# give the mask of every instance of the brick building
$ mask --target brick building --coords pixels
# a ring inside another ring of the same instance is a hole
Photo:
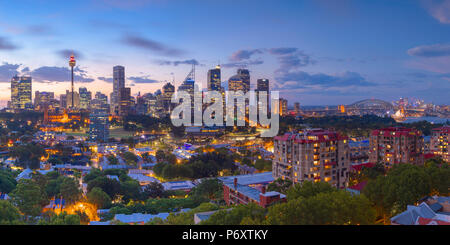
[[[386,129],[373,130],[370,137],[370,141],[369,162],[375,163],[380,162],[384,163],[387,168],[395,164],[400,163],[423,164],[423,150],[424,144],[422,132],[418,130],[409,128],[399,127],[384,128]]]
[[[282,136],[278,136],[274,138],[274,157],[272,167],[273,178],[289,179],[296,183],[307,180],[316,182],[323,181],[327,182],[339,188],[347,186],[348,180],[348,171],[350,163],[349,154],[348,138],[336,132],[320,129],[307,129],[296,134],[288,133]]]
[[[439,128],[433,129],[431,138],[430,143],[430,150],[433,154],[441,156],[443,160],[447,162],[448,164],[450,161],[450,157],[449,152],[450,148],[449,144],[450,132],[450,126],[444,126]]]
[[[224,199],[227,205],[255,203],[260,206],[265,208],[276,202],[286,202],[286,196],[278,192],[273,191],[267,192],[265,190],[265,186],[263,186],[261,191],[255,188],[245,185],[239,184],[236,177],[233,182],[223,182],[223,191]]]

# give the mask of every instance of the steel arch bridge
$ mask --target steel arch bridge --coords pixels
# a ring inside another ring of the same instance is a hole
[[[367,100],[363,100],[355,102],[349,105],[347,105],[347,108],[362,109],[382,109],[393,110],[394,108],[394,106],[390,103],[382,100],[376,99],[365,99]]]

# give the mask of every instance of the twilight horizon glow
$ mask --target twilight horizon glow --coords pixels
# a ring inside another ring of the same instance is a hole
[[[303,105],[323,105],[348,104],[361,99],[374,98],[390,101],[403,97],[413,97],[437,104],[449,104],[450,76],[450,11],[435,11],[449,5],[449,0],[433,1],[339,1],[339,5],[330,0],[308,1],[268,1],[244,0],[237,4],[227,1],[189,1],[135,0],[129,1],[85,0],[73,2],[24,0],[20,2],[6,1],[0,3],[0,104],[4,107],[10,96],[10,80],[14,74],[30,74],[33,79],[33,91],[54,91],[57,96],[70,88],[70,75],[67,61],[70,53],[74,52],[77,62],[75,82],[75,90],[82,86],[93,92],[100,91],[108,95],[112,90],[112,66],[117,65],[125,66],[127,86],[131,86],[132,94],[151,92],[161,88],[166,81],[175,81],[175,87],[179,86],[191,68],[190,64],[196,63],[196,82],[205,89],[207,70],[220,63],[222,67],[222,84],[236,73],[237,68],[245,67],[250,70],[252,88],[258,78],[269,78],[272,89],[280,90],[280,97],[287,98],[291,106],[295,101]]]

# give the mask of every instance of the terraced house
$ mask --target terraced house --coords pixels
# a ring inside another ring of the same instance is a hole
[[[282,136],[278,136],[274,138],[274,157],[272,166],[274,178],[290,179],[294,182],[302,182],[306,180],[315,182],[324,181],[329,183],[339,188],[346,187],[348,180],[348,171],[350,163],[349,154],[348,138],[336,132],[320,129],[309,129],[296,133],[287,133]]]

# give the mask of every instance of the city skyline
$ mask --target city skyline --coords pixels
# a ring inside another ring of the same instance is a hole
[[[220,63],[222,83],[226,82],[240,67],[250,70],[251,89],[256,89],[256,79],[269,78],[271,89],[280,91],[281,97],[288,99],[290,107],[295,102],[305,105],[327,105],[348,104],[364,98],[375,98],[391,101],[400,97],[416,97],[438,104],[448,104],[450,57],[450,11],[442,11],[450,8],[450,1],[402,1],[396,2],[342,1],[338,6],[331,1],[283,1],[274,6],[265,1],[244,1],[238,6],[226,2],[190,1],[107,1],[97,0],[61,4],[56,1],[25,1],[27,4],[1,3],[0,13],[9,21],[0,21],[0,107],[4,107],[10,96],[10,83],[13,75],[32,75],[33,91],[47,91],[62,95],[70,86],[70,70],[67,64],[67,59],[73,51],[78,62],[75,68],[75,90],[83,86],[93,93],[100,91],[109,96],[113,89],[112,76],[113,66],[120,65],[126,68],[126,87],[130,87],[132,94],[154,92],[168,82],[175,80],[175,87],[179,86],[189,72],[192,64],[196,64],[196,82],[200,88],[206,88],[207,72]],[[226,12],[234,11],[236,18],[227,18]],[[184,13],[185,5],[192,6],[189,14]],[[223,14],[211,14],[207,9],[214,9]]]

